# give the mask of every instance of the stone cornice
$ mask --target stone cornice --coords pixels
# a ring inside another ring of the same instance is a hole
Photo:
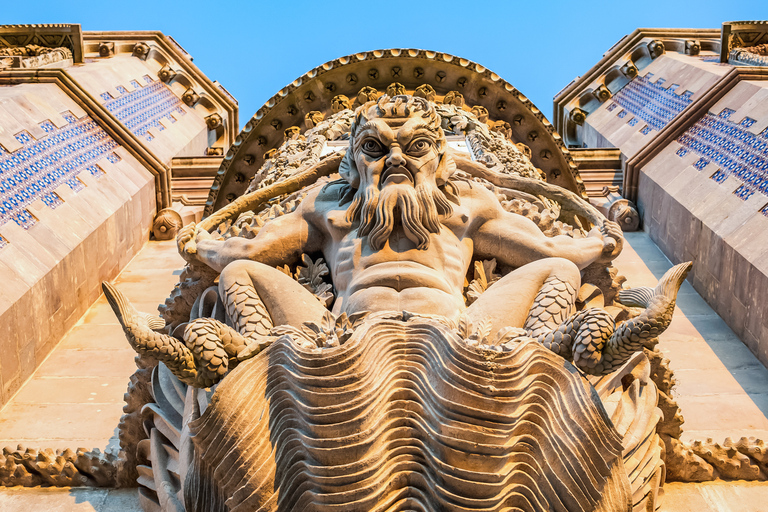
[[[72,98],[92,119],[133,156],[149,171],[155,176],[157,206],[158,210],[170,206],[171,202],[170,171],[168,167],[155,157],[153,153],[147,148],[142,140],[126,129],[122,123],[74,80],[65,69],[38,69],[34,70],[7,70],[0,73],[0,85],[15,85],[29,83],[54,83]]]
[[[689,127],[703,116],[723,97],[735,86],[743,80],[768,80],[768,68],[750,67],[733,67],[714,84],[702,95],[671,121],[660,131],[639,151],[625,162],[623,196],[633,201],[637,200],[639,173],[641,169],[672,142],[682,135]]]
[[[559,92],[555,96],[553,100],[553,121],[556,128],[560,133],[566,134],[567,112],[566,108],[574,103],[585,91],[588,86],[594,82],[604,83],[606,75],[612,70],[624,64],[630,54],[648,39],[661,41],[666,51],[686,52],[685,41],[690,40],[696,40],[701,42],[701,49],[720,52],[720,29],[678,29],[638,28],[620,40],[604,54],[600,61],[583,75],[575,79]]]
[[[385,49],[353,54],[330,61],[309,71],[286,86],[266,102],[246,124],[227,153],[214,181],[206,206],[205,216],[227,204],[227,197],[237,197],[244,192],[250,179],[263,163],[265,153],[284,142],[283,130],[293,126],[304,126],[304,116],[313,111],[329,114],[332,97],[343,94],[353,101],[363,87],[370,86],[382,93],[393,82],[401,83],[408,92],[423,84],[431,85],[440,97],[451,91],[461,92],[468,106],[480,105],[488,110],[490,120],[508,122],[512,128],[512,140],[531,146],[533,164],[547,173],[552,182],[585,196],[585,189],[578,176],[577,168],[560,136],[541,111],[509,83],[480,64],[445,53],[416,49]]]
[[[83,35],[80,24],[25,24],[23,25],[0,25],[0,48],[23,46],[31,44],[53,48],[58,47],[63,47],[71,49],[74,63],[83,63]]]
[[[162,64],[170,64],[181,67],[175,72],[185,76],[187,80],[200,87],[198,94],[207,98],[226,114],[226,131],[225,149],[231,145],[239,129],[238,104],[236,100],[224,87],[208,78],[192,61],[192,57],[172,38],[158,31],[85,31],[83,35],[85,53],[98,52],[98,44],[105,41],[117,43],[114,50],[118,53],[132,53],[136,43],[145,43],[151,45],[147,58],[159,60]]]

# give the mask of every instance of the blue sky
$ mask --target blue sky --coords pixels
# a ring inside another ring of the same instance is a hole
[[[159,30],[173,37],[192,55],[197,66],[212,79],[220,81],[239,101],[241,126],[271,95],[310,69],[335,58],[365,50],[397,47],[430,49],[454,54],[477,62],[499,74],[531,99],[547,116],[551,118],[553,96],[572,79],[588,70],[616,41],[638,27],[719,28],[724,21],[768,19],[768,0],[694,1],[585,1],[580,3],[559,1],[497,2],[492,1],[444,2],[316,2],[294,1],[251,2],[245,1],[126,2],[121,4],[93,0],[17,2],[6,1],[0,11],[0,23],[80,23],[84,30]]]

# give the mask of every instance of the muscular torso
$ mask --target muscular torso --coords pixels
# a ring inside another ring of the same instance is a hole
[[[431,234],[429,248],[422,250],[417,249],[414,243],[404,235],[401,228],[397,227],[384,247],[377,251],[372,250],[365,239],[358,238],[356,226],[350,226],[344,219],[344,210],[334,210],[326,218],[326,225],[329,233],[323,252],[328,262],[337,294],[334,310],[335,314],[377,310],[391,310],[440,315],[454,318],[465,308],[462,292],[466,272],[472,256],[472,242],[462,236],[464,231],[461,221],[449,227],[442,226],[440,234]]]

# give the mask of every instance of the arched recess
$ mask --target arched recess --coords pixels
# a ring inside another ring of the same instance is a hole
[[[387,49],[359,53],[335,59],[313,69],[286,86],[266,102],[247,123],[227,152],[211,188],[204,212],[206,216],[227,204],[230,199],[244,194],[251,178],[264,162],[264,154],[284,142],[284,130],[295,125],[304,133],[304,116],[316,110],[327,116],[331,113],[331,99],[342,94],[353,100],[363,87],[373,87],[382,94],[391,83],[401,83],[409,94],[424,83],[434,87],[438,100],[453,90],[462,94],[466,108],[481,106],[487,108],[490,124],[502,122],[510,123],[513,142],[522,142],[530,147],[532,163],[546,173],[547,181],[587,197],[575,164],[561,137],[539,109],[513,86],[480,64],[445,53],[416,49]]]

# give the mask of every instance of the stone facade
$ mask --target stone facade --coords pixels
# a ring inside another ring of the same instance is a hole
[[[237,125],[237,105],[224,89],[201,74],[181,48],[160,33],[82,33],[78,25],[0,26],[4,46],[0,52],[0,273],[5,285],[0,297],[0,405],[7,401],[100,294],[99,282],[114,278],[148,240],[156,211],[173,206],[171,172],[174,157],[205,157],[211,148],[224,148],[232,142]],[[176,208],[192,216],[203,207],[200,201],[196,205],[178,203]],[[184,96],[190,90],[196,93],[194,101]],[[173,77],[163,71],[174,69]]]
[[[724,24],[723,30],[638,30],[615,45],[595,67],[559,93],[555,99],[556,125],[571,147],[620,149],[623,195],[636,202],[646,231],[673,262],[694,260],[690,281],[762,362],[768,366],[768,318],[765,314],[768,261],[765,256],[768,245],[768,122],[768,74],[757,53],[768,32],[765,22],[737,22]]]

